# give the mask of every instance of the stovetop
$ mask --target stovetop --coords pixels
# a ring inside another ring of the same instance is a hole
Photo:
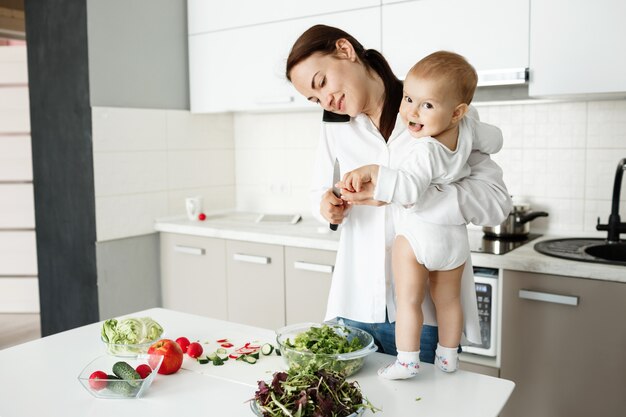
[[[485,236],[482,232],[476,231],[469,231],[469,240],[471,252],[486,253],[500,255],[507,253],[541,236],[541,234],[529,234],[529,235],[517,238],[496,238]]]

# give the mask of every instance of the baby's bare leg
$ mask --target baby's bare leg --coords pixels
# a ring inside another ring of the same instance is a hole
[[[444,346],[449,347],[455,347],[459,345],[462,330],[463,320],[463,316],[460,299],[461,279],[465,264],[454,269],[446,271],[431,271],[429,276],[430,282],[430,291],[433,302],[435,306],[438,326],[439,343]]]
[[[422,304],[425,294],[426,284],[428,277],[428,270],[422,265],[417,262],[413,251],[405,236],[398,236],[394,243],[392,254],[392,263],[397,303],[396,336],[396,346],[399,351],[420,351],[420,338],[423,322]]]
[[[421,307],[424,296],[428,273],[425,267],[417,262],[413,250],[404,236],[398,236],[394,243],[392,255],[392,264],[394,275],[397,304],[397,315],[395,328],[396,332],[396,345],[398,354],[395,362],[380,369],[378,373],[383,379],[406,379],[416,376],[420,368],[419,360],[420,338],[423,321],[423,315]]]

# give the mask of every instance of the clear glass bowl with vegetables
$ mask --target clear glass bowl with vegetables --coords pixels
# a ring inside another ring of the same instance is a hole
[[[109,355],[100,356],[85,366],[78,376],[78,380],[87,391],[97,398],[110,399],[139,398],[145,394],[158,372],[164,357],[160,355],[149,355],[145,354],[130,358],[122,358]]]
[[[281,353],[290,368],[320,369],[324,369],[339,373],[345,377],[352,375],[362,368],[366,356],[376,351],[377,347],[371,335],[363,330],[349,326],[308,323],[302,323],[285,327],[277,330],[277,341]]]
[[[135,318],[131,318],[112,319],[106,320],[103,324],[101,331],[101,339],[106,345],[108,353],[115,356],[130,357],[147,353],[150,346],[160,339],[163,333],[163,329],[161,325],[149,317]]]

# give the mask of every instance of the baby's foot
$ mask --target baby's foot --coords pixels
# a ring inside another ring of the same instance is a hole
[[[448,348],[438,345],[435,355],[435,365],[445,372],[451,373],[456,371],[458,367],[458,355],[457,348]]]
[[[378,370],[378,375],[383,378],[393,380],[402,379],[406,379],[414,377],[418,373],[419,369],[419,362],[400,362],[397,358],[395,362],[383,367]]]

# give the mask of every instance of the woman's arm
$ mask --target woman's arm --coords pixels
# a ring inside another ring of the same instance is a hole
[[[502,170],[489,156],[478,151],[473,151],[468,159],[468,163],[471,169],[471,175],[460,181],[446,185],[430,186],[418,200],[410,200],[416,197],[415,188],[409,176],[398,170],[389,170],[393,174],[377,184],[376,195],[374,193],[374,187],[370,187],[359,193],[348,193],[343,196],[345,200],[357,205],[379,205],[378,201],[392,202],[406,206],[413,204],[412,211],[416,211],[419,216],[427,221],[438,224],[454,224],[473,223],[477,225],[498,225],[507,217],[512,207],[512,202],[502,178]],[[384,172],[381,168],[379,179]],[[379,196],[386,193],[386,197]]]

